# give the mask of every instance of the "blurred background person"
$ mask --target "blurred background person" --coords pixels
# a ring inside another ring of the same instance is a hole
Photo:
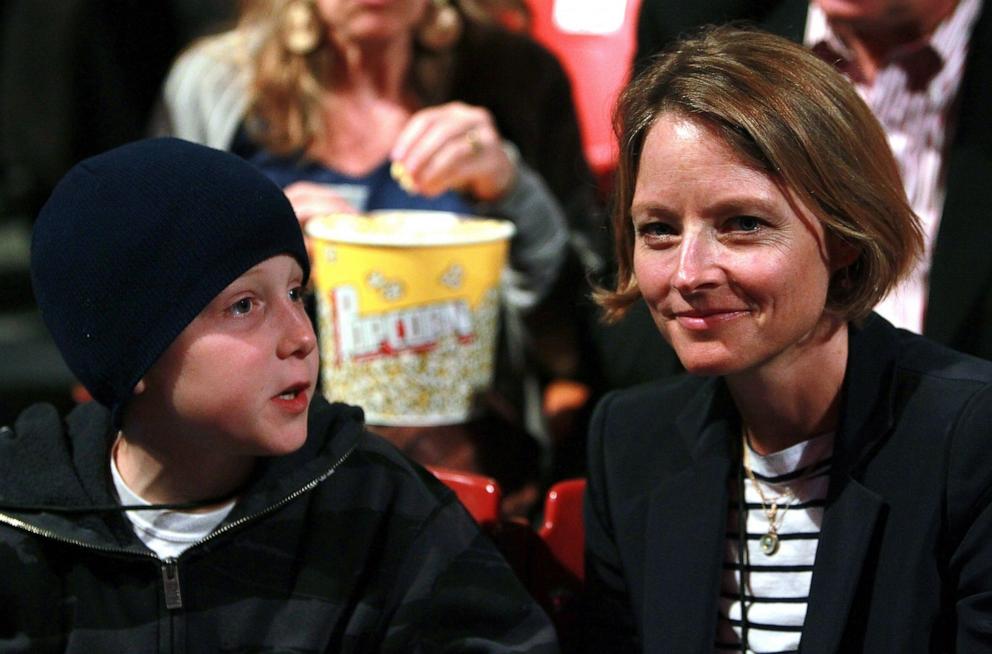
[[[992,362],[961,354],[893,325],[871,310],[913,267],[923,248],[922,229],[908,202],[883,129],[846,79],[806,49],[771,34],[720,27],[676,43],[627,88],[618,111],[617,285],[599,296],[609,316],[616,318],[643,298],[659,331],[690,374],[611,393],[600,403],[592,420],[585,527],[588,651],[986,652],[992,637],[989,598],[992,580],[992,459],[987,443],[992,417]]]
[[[502,5],[474,0],[396,0],[372,3],[358,0],[257,0],[244,3],[237,29],[200,41],[178,58],[165,84],[158,131],[233,151],[255,164],[284,189],[302,223],[317,215],[341,210],[434,209],[511,219],[518,231],[509,251],[513,279],[506,297],[509,308],[495,383],[503,418],[539,437],[545,431],[540,409],[540,380],[576,363],[572,298],[586,290],[580,269],[569,262],[569,232],[589,232],[596,217],[594,184],[584,160],[567,78],[555,58],[527,37],[502,29],[494,19]],[[527,329],[521,317],[527,312],[540,316]],[[543,345],[564,336],[570,343],[563,348]]]
[[[897,161],[910,204],[923,224],[926,251],[915,270],[881,302],[877,310],[894,323],[968,353],[992,359],[992,262],[982,246],[992,238],[992,226],[987,219],[992,207],[992,127],[986,117],[986,108],[992,100],[992,13],[982,0],[873,0],[869,2],[818,0],[811,2],[783,2],[764,20],[768,29],[806,44],[850,79],[882,125]]]

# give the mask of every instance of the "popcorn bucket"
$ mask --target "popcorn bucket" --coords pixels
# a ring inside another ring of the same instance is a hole
[[[362,215],[336,214],[314,218],[305,226],[312,243],[313,271],[316,294],[323,392],[328,399],[362,406],[370,424],[417,426],[460,423],[470,419],[475,396],[491,387],[499,308],[499,284],[514,226],[506,221],[468,218],[449,213],[421,211],[382,211]]]

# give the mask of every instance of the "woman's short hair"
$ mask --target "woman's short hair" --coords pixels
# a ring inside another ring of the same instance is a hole
[[[618,270],[614,288],[595,293],[608,321],[618,321],[640,294],[633,270],[634,232],[630,212],[645,137],[660,115],[670,113],[705,122],[716,130],[743,159],[776,179],[820,220],[828,234],[857,253],[853,263],[833,273],[828,291],[827,308],[853,321],[865,317],[887,292],[912,266],[924,247],[918,220],[907,202],[898,170],[882,128],[846,78],[803,46],[765,32],[733,26],[709,28],[680,41],[656,57],[622,93],[614,115],[614,128],[620,145],[613,222]]]

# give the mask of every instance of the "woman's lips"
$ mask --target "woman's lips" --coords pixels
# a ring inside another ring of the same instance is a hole
[[[748,311],[745,309],[715,309],[717,310],[675,312],[675,318],[679,325],[684,328],[691,331],[701,331],[708,330],[721,325],[725,323],[747,315]]]

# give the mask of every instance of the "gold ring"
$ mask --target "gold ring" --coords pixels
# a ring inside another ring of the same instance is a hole
[[[475,128],[471,128],[465,133],[465,137],[471,149],[472,155],[477,155],[482,152],[483,147],[477,131]]]

